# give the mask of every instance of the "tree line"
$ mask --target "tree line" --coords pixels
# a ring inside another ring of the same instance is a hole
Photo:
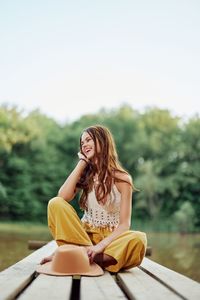
[[[121,163],[133,177],[134,184],[140,191],[133,194],[133,220],[140,220],[141,222],[159,220],[167,220],[169,228],[173,223],[182,231],[200,231],[200,187],[199,183],[200,175],[200,119],[198,115],[192,117],[186,121],[170,113],[170,111],[156,108],[148,108],[142,113],[126,105],[110,110],[101,109],[98,113],[85,115],[73,122],[62,125],[36,110],[26,115],[16,107],[11,107],[3,104],[0,109],[0,220],[21,220],[42,221],[46,220],[46,211],[48,200],[57,194],[58,190],[77,162],[77,153],[79,149],[79,138],[83,129],[91,125],[100,124],[108,127],[113,134]],[[78,196],[73,204],[78,210]]]

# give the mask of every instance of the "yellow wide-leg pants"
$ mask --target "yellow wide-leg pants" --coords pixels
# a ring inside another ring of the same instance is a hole
[[[82,223],[76,212],[72,206],[66,201],[61,197],[54,197],[49,201],[48,206],[48,225],[53,237],[59,246],[65,244],[72,244],[89,246],[90,245],[95,245],[111,233],[110,229],[104,228],[94,228],[86,224]],[[106,270],[113,272],[117,272],[121,269],[128,269],[140,265],[145,255],[147,243],[146,235],[144,232],[128,230],[120,235],[114,240],[104,249],[104,253],[113,257],[117,262],[117,264],[107,267]]]

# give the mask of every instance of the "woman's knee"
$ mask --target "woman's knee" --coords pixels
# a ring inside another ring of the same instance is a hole
[[[146,239],[146,235],[141,234],[137,234],[137,235],[132,237],[132,244],[133,250],[135,254],[134,261],[134,266],[136,266],[140,265],[145,255],[146,251],[147,243]]]
[[[63,213],[64,211],[65,215],[67,213],[71,214],[73,210],[74,211],[73,207],[65,200],[61,197],[57,196],[51,199],[50,200],[48,204],[48,213],[52,213],[59,212],[59,211]]]
[[[62,205],[63,203],[63,201],[66,201],[61,197],[57,196],[49,200],[48,205],[48,210],[50,209],[54,209]]]
[[[137,234],[133,233],[132,235],[132,239],[135,245],[137,245],[137,247],[143,249],[143,248],[146,249],[147,245],[147,241],[146,234],[142,232],[138,232]]]

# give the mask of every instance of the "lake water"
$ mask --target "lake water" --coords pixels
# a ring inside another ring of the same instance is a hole
[[[188,234],[182,235],[178,233],[147,233],[148,239],[148,245],[152,246],[152,256],[148,257],[155,261],[173,270],[183,274],[199,282],[200,282],[200,234]]]
[[[152,256],[149,258],[169,268],[185,275],[199,282],[200,282],[200,234],[187,234],[183,235],[176,233],[147,233],[148,241],[148,246],[152,246]],[[51,238],[47,227],[38,227],[26,225],[19,228],[13,226],[12,229],[2,229],[0,224],[0,271],[8,267],[31,253],[32,251],[28,250],[28,240],[50,240]]]

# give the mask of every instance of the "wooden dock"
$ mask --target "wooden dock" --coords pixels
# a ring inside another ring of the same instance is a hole
[[[102,300],[106,299],[110,300],[115,299],[150,300],[176,300],[181,299],[196,300],[200,300],[200,284],[182,275],[152,261],[145,257],[141,265],[132,269],[118,273],[114,275],[107,272],[102,276],[98,277],[70,276],[57,277],[40,274],[38,275],[35,271],[36,266],[44,256],[50,255],[56,248],[56,243],[52,241],[17,263],[10,267],[0,273],[0,300],[8,300],[12,299],[23,300],[31,300],[35,299],[40,300],[73,300]]]

